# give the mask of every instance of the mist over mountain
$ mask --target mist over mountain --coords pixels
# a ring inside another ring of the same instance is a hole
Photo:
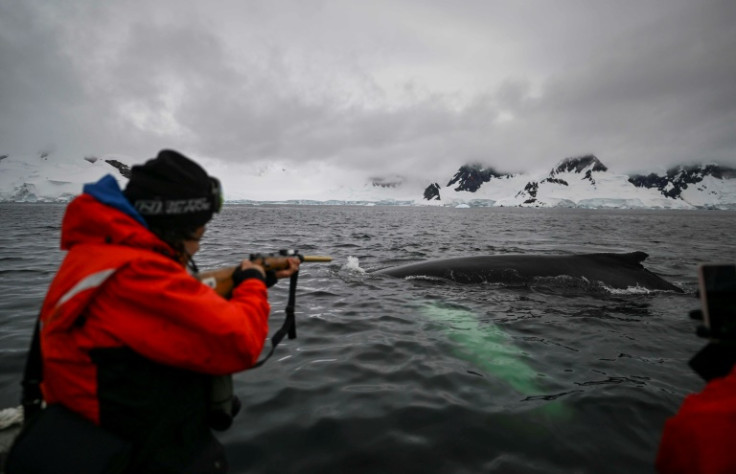
[[[263,167],[222,165],[215,162],[202,162],[204,167],[223,182],[226,201],[233,203],[271,203],[357,205],[431,205],[459,207],[494,206],[538,207],[696,209],[736,209],[736,169],[713,164],[677,166],[663,172],[640,175],[630,175],[613,173],[599,158],[592,154],[562,159],[544,173],[508,173],[476,163],[461,166],[447,181],[441,178],[429,184],[416,176],[387,174],[383,176],[362,177],[354,172],[325,167],[294,168],[282,163],[271,163]],[[0,202],[67,202],[82,191],[83,184],[96,181],[106,174],[112,174],[123,187],[130,176],[130,167],[137,162],[129,157],[120,155],[88,156],[67,160],[44,151],[35,156],[0,155]]]

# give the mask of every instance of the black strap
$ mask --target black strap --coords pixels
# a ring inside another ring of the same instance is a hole
[[[262,366],[273,354],[277,346],[287,334],[289,339],[296,339],[295,306],[296,291],[298,276],[298,271],[290,276],[289,299],[285,310],[286,317],[282,326],[271,338],[271,348],[268,354],[261,360],[256,363],[252,368],[256,368]]]
[[[289,297],[287,305],[285,309],[286,317],[285,325],[288,325],[288,335],[289,339],[296,339],[295,306],[296,291],[298,276],[298,270],[290,278],[290,282]]]
[[[29,351],[27,356],[22,383],[22,392],[21,403],[23,407],[24,415],[24,423],[27,422],[41,411],[43,399],[40,384],[43,379],[43,371],[40,341],[40,315],[36,321]]]

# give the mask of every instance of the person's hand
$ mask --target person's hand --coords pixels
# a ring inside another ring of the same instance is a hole
[[[300,263],[300,259],[297,257],[288,257],[287,260],[289,266],[285,269],[281,270],[275,272],[275,274],[278,279],[287,278],[296,273],[299,269]]]
[[[241,263],[240,265],[240,269],[244,271],[250,269],[255,269],[259,271],[264,279],[265,279],[266,275],[265,269],[260,265],[257,264],[253,262],[248,259],[244,259]]]

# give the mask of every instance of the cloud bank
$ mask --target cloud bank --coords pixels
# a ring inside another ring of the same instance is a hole
[[[568,156],[595,152],[610,168],[623,172],[651,170],[684,163],[710,161],[736,165],[736,3],[728,1],[655,0],[650,2],[562,1],[503,2],[474,0],[455,4],[437,0],[373,1],[178,1],[70,2],[0,0],[0,153],[57,153],[64,156],[120,154],[146,159],[167,146],[199,159],[256,168],[268,163],[298,167],[336,166],[365,176],[411,174],[437,180],[463,164],[476,161],[506,171],[532,170]]]

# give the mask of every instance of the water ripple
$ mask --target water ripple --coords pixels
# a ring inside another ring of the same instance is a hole
[[[691,294],[612,294],[598,287],[564,279],[539,280],[530,285],[467,285],[387,278],[365,271],[421,260],[479,254],[557,254],[641,250],[651,254],[645,265],[686,288],[696,288],[696,264],[732,255],[733,213],[581,210],[402,208],[398,207],[246,206],[227,205],[208,227],[197,261],[201,268],[231,264],[251,253],[293,248],[334,257],[331,264],[304,264],[297,296],[298,339],[284,341],[264,367],[234,375],[235,386],[244,406],[232,429],[219,435],[225,444],[233,472],[289,472],[312,473],[351,472],[429,472],[650,473],[662,425],[688,393],[702,388],[702,382],[688,369],[687,360],[702,346],[686,313],[698,304]],[[58,250],[62,205],[0,205],[5,228],[0,243],[0,408],[17,405],[23,362],[35,316],[63,252]],[[280,284],[269,290],[273,310],[272,331],[280,324],[289,286]],[[520,373],[527,377],[528,389],[516,383]],[[428,305],[437,308],[431,318],[421,310]],[[713,229],[707,236],[697,229]]]

